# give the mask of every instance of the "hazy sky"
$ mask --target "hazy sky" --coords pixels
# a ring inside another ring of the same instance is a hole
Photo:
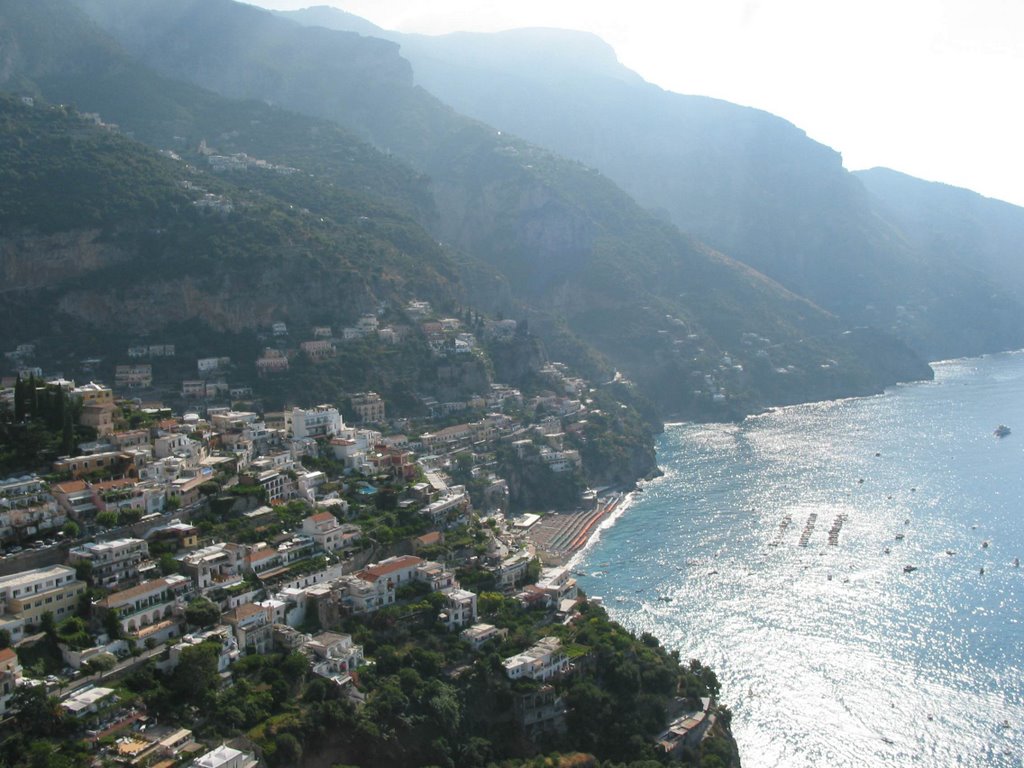
[[[621,62],[663,88],[683,93],[707,95],[764,109],[790,120],[815,139],[840,151],[849,170],[884,165],[919,177],[965,187],[1024,207],[1024,0],[638,0],[504,0],[256,0],[260,6],[292,9],[315,4],[331,4],[393,30],[434,34],[460,30],[489,31],[536,25],[592,31],[613,46]]]

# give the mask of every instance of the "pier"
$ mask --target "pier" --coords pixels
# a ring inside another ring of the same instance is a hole
[[[800,537],[799,546],[806,547],[813,532],[818,515],[815,513],[810,513]]]
[[[780,521],[776,535],[773,540],[769,542],[769,546],[779,546],[781,543],[785,532],[791,523],[792,521],[792,516],[788,514],[783,517],[784,518]]]
[[[846,513],[840,513],[834,520],[828,534],[828,544],[831,546],[837,546],[838,544],[840,532],[847,518]]]

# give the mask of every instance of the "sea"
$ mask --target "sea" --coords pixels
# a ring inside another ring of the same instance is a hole
[[[585,592],[602,598],[612,617],[634,631],[649,631],[685,659],[696,658],[716,669],[745,768],[908,766],[1024,766],[1024,567],[1014,563],[1024,557],[1024,352],[934,363],[935,381],[896,386],[880,395],[780,408],[733,424],[671,424],[657,442],[663,477],[647,483],[609,520],[573,563]],[[1002,423],[1012,430],[1002,439],[992,433]]]

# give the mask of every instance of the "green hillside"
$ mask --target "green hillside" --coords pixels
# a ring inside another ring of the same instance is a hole
[[[417,231],[416,225],[396,214],[390,223],[335,222],[202,171],[181,159],[168,158],[67,108],[0,98],[0,234],[5,282],[4,325],[8,340],[61,335],[65,347],[87,342],[95,334],[127,338],[195,320],[213,333],[248,333],[279,319],[301,324],[350,322],[382,301],[402,301],[415,294],[444,304],[458,294],[452,266],[437,245]],[[383,210],[381,203],[371,203],[368,210]]]
[[[230,2],[83,1],[79,4],[134,54],[166,76],[182,78],[234,98],[258,99],[341,124],[428,175],[436,218],[420,220],[437,238],[461,252],[460,266],[470,301],[490,313],[526,317],[547,341],[553,356],[565,358],[593,376],[610,376],[618,368],[654,394],[664,412],[709,417],[736,415],[774,403],[876,390],[896,380],[931,375],[913,354],[888,341],[894,353],[881,362],[870,348],[850,346],[845,324],[773,283],[693,241],[651,216],[602,175],[459,115],[413,84],[412,70],[392,43],[319,28],[304,28],[254,8]],[[710,375],[716,390],[692,384]],[[736,358],[726,371],[717,371],[723,357]],[[712,397],[724,389],[724,401]]]

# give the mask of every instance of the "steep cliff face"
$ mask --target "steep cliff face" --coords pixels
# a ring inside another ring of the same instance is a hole
[[[0,276],[4,293],[33,290],[49,287],[65,280],[73,280],[84,274],[115,265],[129,259],[129,254],[115,245],[102,240],[98,228],[43,235],[32,233],[0,237]]]
[[[164,156],[67,109],[1,97],[0,114],[0,269],[4,331],[13,338],[59,337],[64,347],[121,334],[122,341],[178,325],[196,322],[212,334],[251,332],[280,320],[308,327],[314,324],[345,324],[389,301],[399,305],[414,294],[442,305],[461,292],[444,251],[412,222],[383,203],[346,193],[343,224],[271,197],[282,183],[273,171],[230,178],[210,176],[184,160]],[[348,210],[374,215],[354,217]]]

